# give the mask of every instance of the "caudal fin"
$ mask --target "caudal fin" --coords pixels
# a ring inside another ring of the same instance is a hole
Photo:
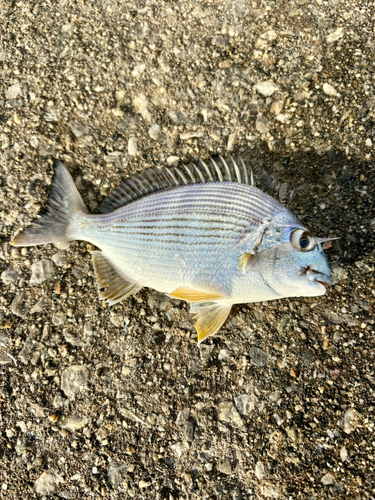
[[[68,236],[68,227],[74,215],[79,211],[87,212],[86,208],[83,201],[67,168],[60,161],[54,160],[54,173],[50,195],[45,212],[41,215],[27,228],[12,240],[11,244],[15,246],[32,246],[51,243],[65,242],[73,240]]]

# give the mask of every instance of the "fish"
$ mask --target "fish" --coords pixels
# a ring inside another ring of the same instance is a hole
[[[308,297],[324,295],[331,282],[331,272],[322,245],[333,238],[317,238],[282,204],[255,186],[253,173],[242,158],[224,157],[219,156],[207,162],[199,159],[187,164],[171,167],[145,169],[126,180],[103,201],[98,214],[89,213],[69,171],[59,160],[54,160],[54,171],[49,199],[44,212],[10,242],[15,246],[28,246],[84,240],[98,248],[91,254],[100,298],[113,305],[147,287],[166,294],[170,297],[188,302],[195,321],[199,344],[220,330],[234,304],[260,302],[291,297]]]

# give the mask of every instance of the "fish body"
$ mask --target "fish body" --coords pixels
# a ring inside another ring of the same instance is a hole
[[[55,172],[47,212],[13,240],[12,244],[22,246],[62,241],[85,240],[101,250],[93,252],[93,263],[102,298],[113,304],[146,286],[191,303],[191,310],[195,316],[199,343],[219,329],[228,315],[233,304],[271,300],[286,297],[323,295],[330,280],[330,270],[321,245],[289,211],[274,199],[248,183],[248,176],[243,163],[228,162],[222,159],[208,166],[202,162],[187,167],[142,173],[128,180],[105,200],[101,214],[93,215],[88,213],[68,171],[60,162],[55,162]]]

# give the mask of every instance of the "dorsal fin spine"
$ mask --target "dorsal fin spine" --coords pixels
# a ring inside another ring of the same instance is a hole
[[[170,176],[175,185],[175,186],[179,186],[178,181],[175,176],[173,172],[170,168],[168,168],[167,166],[166,171]]]
[[[223,182],[223,177],[221,172],[217,164],[213,158],[212,157],[211,161],[215,169],[220,182]]]
[[[227,163],[223,157],[221,156],[220,155],[220,160],[221,160],[226,172],[228,179],[229,182],[232,182],[232,175]]]
[[[241,156],[239,160],[242,167],[243,174],[244,178],[244,182],[247,184],[249,184],[249,179],[247,170],[243,160]],[[232,161],[234,161],[233,159],[232,157]]]
[[[180,169],[176,169],[177,174],[178,174],[186,186],[188,183],[188,182],[186,178],[183,173]]]
[[[214,182],[214,180],[212,176],[212,174],[207,165],[203,160],[200,160],[200,164],[202,164],[207,174],[209,181],[210,182]]]
[[[202,173],[196,164],[193,164],[193,167],[199,178],[202,184],[203,182],[204,184],[205,180],[204,177]]]
[[[188,174],[190,178],[191,182],[192,183],[196,183],[196,180],[188,165],[184,165],[185,170]]]
[[[237,180],[240,184],[241,182],[241,175],[240,171],[236,162],[232,159],[233,163],[233,166],[236,174]]]

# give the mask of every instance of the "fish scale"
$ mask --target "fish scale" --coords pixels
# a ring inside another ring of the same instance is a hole
[[[11,242],[17,246],[76,240],[88,241],[99,249],[92,253],[94,267],[101,298],[113,305],[146,286],[190,303],[200,342],[220,329],[235,303],[263,301],[277,298],[322,295],[330,281],[330,270],[319,240],[315,239],[299,221],[281,204],[255,187],[245,183],[253,177],[246,172],[244,162],[219,158],[208,165],[198,161],[193,165],[161,170],[147,170],[126,181],[103,202],[101,214],[89,215],[68,171],[60,162],[56,161],[49,202],[45,213]]]

